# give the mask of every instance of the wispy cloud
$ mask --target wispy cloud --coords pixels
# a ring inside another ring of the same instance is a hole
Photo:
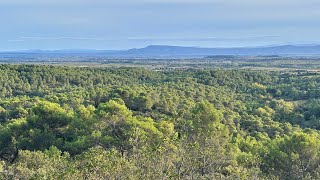
[[[196,4],[203,3],[212,3],[223,2],[223,0],[89,0],[44,0],[22,0],[24,1],[18,0],[0,0],[0,4],[15,5],[24,4],[37,5],[49,4],[47,5],[59,4],[66,5],[71,4],[75,5],[80,4],[123,4],[152,3],[198,3]]]
[[[60,36],[23,36],[18,39],[23,40],[79,40],[84,41],[88,40],[93,41],[111,41],[115,39],[104,38],[96,37],[76,37]]]
[[[253,36],[249,37],[208,37],[132,37],[128,38],[129,40],[138,41],[195,41],[199,42],[204,41],[210,42],[210,41],[214,42],[219,41],[252,41],[270,39],[274,39],[281,38],[278,36]]]
[[[119,40],[132,41],[172,41],[189,42],[187,41],[194,42],[210,42],[229,41],[254,41],[259,40],[274,39],[281,38],[278,36],[261,36],[239,37],[155,37],[127,37],[129,38],[123,37],[114,38],[100,37],[84,37],[62,36],[22,36],[17,39],[9,40],[7,41],[14,42],[18,42],[30,40],[51,41],[67,40],[76,41],[115,41]]]
[[[20,39],[11,39],[6,41],[10,42],[24,42],[24,40]]]

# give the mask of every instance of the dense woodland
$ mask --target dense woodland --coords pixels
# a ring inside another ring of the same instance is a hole
[[[30,65],[0,65],[0,179],[291,179],[320,179],[320,75],[316,73],[293,71],[277,71],[229,70],[219,69],[154,71],[141,68],[84,68]]]

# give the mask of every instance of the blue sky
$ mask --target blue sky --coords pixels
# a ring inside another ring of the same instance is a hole
[[[143,47],[149,45],[170,45],[212,47],[233,47],[256,46],[287,44],[320,44],[320,0],[314,0],[182,0],[0,0],[0,50],[43,49],[123,49]]]

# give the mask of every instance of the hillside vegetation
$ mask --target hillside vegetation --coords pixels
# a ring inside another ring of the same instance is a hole
[[[317,73],[280,71],[226,70],[221,69],[154,71],[141,68],[84,68],[30,65],[0,65],[0,179],[289,179],[320,179],[320,87],[320,77]]]

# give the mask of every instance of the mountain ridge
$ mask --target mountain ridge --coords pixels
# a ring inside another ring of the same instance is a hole
[[[43,50],[39,49],[35,50],[11,51],[7,52],[0,52],[0,54],[71,54],[69,55],[76,54],[81,55],[85,54],[89,55],[91,54],[118,57],[174,57],[179,56],[184,57],[199,57],[215,55],[237,55],[241,56],[260,55],[320,55],[320,45],[281,45],[277,46],[257,47],[245,47],[223,48],[217,48],[195,47],[181,46],[159,45],[151,45],[141,48],[134,48],[126,50],[106,50],[84,49],[75,49],[47,50]]]

